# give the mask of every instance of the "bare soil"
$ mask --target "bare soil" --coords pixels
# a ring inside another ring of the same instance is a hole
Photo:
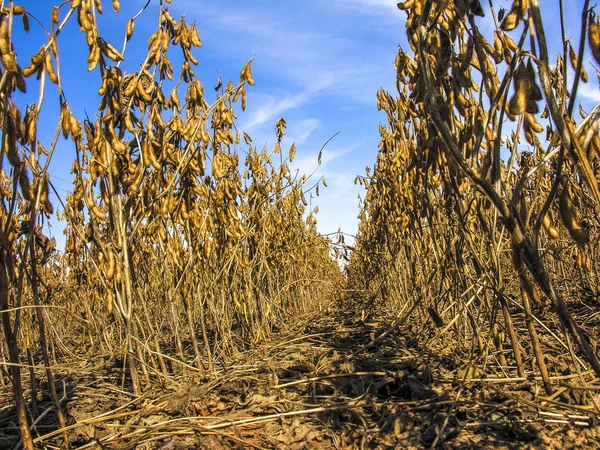
[[[253,351],[239,354],[219,367],[211,377],[190,369],[185,375],[153,384],[138,398],[121,386],[120,362],[99,356],[70,360],[56,373],[70,425],[67,434],[72,448],[119,449],[215,449],[248,448],[285,449],[418,448],[471,449],[597,449],[600,438],[593,411],[582,405],[579,391],[568,388],[587,380],[589,393],[599,390],[591,373],[576,374],[552,372],[557,393],[549,398],[533,373],[525,379],[515,379],[514,375],[491,377],[488,366],[485,376],[475,362],[469,366],[469,352],[458,350],[440,338],[434,345],[427,345],[436,335],[423,333],[420,324],[399,321],[399,312],[388,310],[370,314],[355,301],[354,307],[337,309],[334,304],[326,313],[301,318],[289,329],[276,333],[271,340]],[[50,398],[38,397],[36,404],[29,406],[38,416],[34,430],[38,448],[65,448]],[[17,429],[8,386],[3,386],[0,401],[7,406],[0,410],[0,448],[13,448],[18,442]]]

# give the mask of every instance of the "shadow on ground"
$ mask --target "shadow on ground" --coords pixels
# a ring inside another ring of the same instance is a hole
[[[399,322],[397,311],[368,308],[369,302],[356,299],[320,313],[308,314],[261,346],[223,362],[212,375],[192,370],[163,384],[156,382],[140,396],[133,396],[121,388],[118,364],[113,361],[93,361],[64,379],[67,392],[65,403],[71,425],[68,434],[71,446],[85,449],[225,449],[266,448],[270,449],[437,448],[451,449],[576,448],[597,448],[598,433],[584,411],[568,416],[557,405],[569,401],[556,395],[556,404],[548,403],[542,408],[539,400],[540,386],[535,380],[505,384],[489,379],[465,383],[464,378],[478,379],[477,360],[469,369],[469,350],[441,339],[433,340],[435,328],[409,322]],[[38,402],[39,411],[49,411],[36,425],[38,435],[47,436],[40,445],[64,448],[61,433],[51,434],[57,427],[57,419],[47,398]],[[0,413],[0,448],[12,448],[16,442],[14,409],[4,408]]]

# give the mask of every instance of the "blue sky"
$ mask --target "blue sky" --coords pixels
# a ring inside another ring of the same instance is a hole
[[[379,140],[378,124],[385,121],[385,115],[376,109],[376,91],[382,87],[394,94],[395,74],[393,64],[398,44],[407,49],[404,27],[405,13],[398,9],[394,0],[313,0],[295,1],[251,0],[173,0],[169,8],[174,19],[184,14],[188,22],[196,21],[204,47],[195,54],[200,63],[196,73],[205,85],[205,93],[212,93],[219,73],[225,82],[238,79],[241,67],[252,58],[255,86],[248,88],[248,110],[238,113],[237,127],[251,135],[254,145],[272,147],[275,141],[274,124],[280,116],[287,120],[287,134],[282,144],[286,149],[295,141],[297,149],[294,167],[305,173],[313,173],[321,146],[335,133],[340,132],[326,147],[320,167],[314,178],[324,175],[330,188],[320,190],[320,197],[313,199],[313,206],[319,206],[319,230],[326,234],[341,228],[352,235],[357,230],[358,196],[363,190],[353,183],[355,176],[374,164]],[[87,72],[85,37],[79,30],[75,19],[59,37],[61,71],[68,101],[79,118],[85,110],[92,118],[98,104],[99,74]],[[145,0],[121,0],[121,13],[114,14],[110,1],[104,0],[104,14],[100,22],[100,34],[120,50],[126,21],[139,11]],[[156,28],[158,1],[152,0],[150,6],[136,23],[136,31],[128,45],[123,67],[131,71],[137,69],[145,54],[148,37]],[[74,155],[72,145],[62,140],[50,169],[53,181],[63,199],[70,188],[72,177],[69,172]],[[40,129],[40,139],[47,148],[53,138],[58,112],[58,99],[55,86],[47,90]],[[32,31],[26,36],[22,31],[15,34],[15,45],[21,66],[27,66],[30,57],[46,39],[37,24],[31,20]],[[27,0],[20,2],[44,23],[48,25],[53,1]],[[567,3],[567,28],[574,31],[573,41],[578,42],[582,0]],[[595,71],[587,66],[591,82],[581,90],[586,104],[592,99],[599,100]],[[476,20],[487,37],[494,28],[487,3],[483,1],[487,16]],[[557,16],[558,1],[543,0],[544,14],[552,23]],[[29,103],[38,99],[35,84],[30,82],[28,95],[18,97],[18,102]],[[548,28],[549,38],[558,43],[560,31],[557,24]],[[60,243],[62,239],[62,227],[57,224],[52,231]],[[495,4],[509,9],[511,2],[501,0]],[[68,9],[63,6],[61,18]]]

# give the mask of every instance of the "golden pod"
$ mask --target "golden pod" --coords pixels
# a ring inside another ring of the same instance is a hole
[[[7,20],[0,20],[0,54],[5,55],[12,52],[12,50],[10,47],[10,37],[8,33],[8,25]]]
[[[26,124],[27,128],[26,133],[26,141],[32,144],[35,142],[37,133],[37,115],[35,112],[28,119],[26,114]]]
[[[108,263],[106,271],[106,277],[108,280],[112,280],[114,278],[116,265],[116,259],[113,251],[110,247],[107,251],[108,255],[107,256],[107,263]]]
[[[59,23],[60,19],[58,6],[54,6],[52,10],[51,17],[51,22],[53,26]]]
[[[115,281],[118,283],[122,283],[123,279],[123,273],[122,269],[121,264],[116,264],[115,267]]]
[[[8,25],[7,21],[3,18],[0,22],[0,54],[4,55],[5,54],[11,53],[10,36],[9,37]]]
[[[105,56],[113,61],[118,62],[123,61],[124,58],[116,48],[109,43],[102,39],[99,39],[99,44],[101,51]]]
[[[510,31],[517,27],[519,17],[517,12],[513,10],[505,17],[501,24],[501,29],[505,31]]]
[[[53,214],[54,210],[54,208],[52,204],[48,198],[46,198],[43,202],[43,209],[46,214],[49,215]]]
[[[102,0],[94,0],[94,3],[96,8],[101,15],[103,12]]]
[[[24,14],[25,10],[24,6],[20,5],[14,5],[12,11],[14,16],[19,16],[23,14]],[[3,7],[2,8],[2,13],[7,14],[9,14],[11,9],[10,6],[5,6]]]
[[[49,194],[49,176],[47,171],[46,170],[43,174],[41,181],[42,185],[40,200],[41,202],[45,202],[48,198]]]
[[[180,213],[181,217],[184,221],[188,221],[190,218],[185,201],[183,201],[181,202]]]
[[[506,46],[507,51],[513,53],[517,51],[518,47],[514,40],[504,33],[503,34],[503,40]]]
[[[596,62],[600,64],[600,18],[596,18],[596,16],[592,11],[590,14],[588,28],[588,39],[589,45]],[[0,37],[1,40],[1,34]]]
[[[22,70],[22,72],[23,76],[28,77],[29,77],[35,73],[39,70],[38,66],[34,65],[30,65]]]
[[[247,94],[245,89],[243,89],[241,95],[241,106],[243,111],[247,110],[246,109],[247,103]]]
[[[543,226],[547,233],[550,239],[558,239],[559,235],[557,228],[553,226],[550,215],[549,211],[544,217],[543,222]]]
[[[590,163],[592,163],[596,157],[600,152],[600,137],[597,132],[593,134],[593,135],[589,145],[587,149],[587,158]]]
[[[100,220],[104,220],[106,219],[106,215],[105,214],[98,206],[94,205],[90,208],[90,210],[95,217]]]
[[[18,168],[21,166],[21,162],[20,158],[16,144],[16,136],[11,126],[9,131],[8,126],[3,136],[6,155],[10,163],[14,168]],[[9,119],[9,123],[11,122]]]
[[[515,92],[508,105],[509,112],[514,116],[521,114],[526,110],[529,97],[531,90],[531,86],[530,75],[525,65],[521,62],[514,73],[513,82]]]
[[[94,38],[93,33],[94,26],[93,22],[89,13],[89,7],[86,8],[82,7],[80,9],[79,7],[78,21],[80,25],[81,30],[86,32],[86,40],[90,34],[93,42]],[[89,46],[89,40],[88,43]]]
[[[110,316],[112,314],[113,310],[113,306],[114,300],[112,290],[109,288],[107,291],[107,314]]]
[[[70,122],[71,134],[74,139],[79,138],[82,134],[82,129],[81,124],[71,113],[70,118]]]
[[[201,41],[196,24],[194,23],[191,28],[190,36],[191,40],[191,44],[197,47],[201,47],[202,45]]]
[[[15,56],[13,52],[8,52],[10,53],[2,54],[1,60],[7,72],[14,73],[16,73],[15,74],[19,72],[19,68],[16,61]]]
[[[20,170],[19,177],[19,183],[24,198],[29,201],[34,201],[34,196],[28,176],[27,171],[25,167]]]
[[[543,99],[542,92],[536,81],[536,74],[531,59],[529,59],[527,65],[527,72],[529,76],[529,80],[531,84],[531,89],[529,99],[535,101],[539,101]],[[537,113],[537,106],[536,111]]]
[[[579,60],[579,59],[572,45],[569,42],[569,55],[571,66],[576,73]],[[588,77],[587,73],[585,69],[582,64],[580,78],[584,83],[588,83]]]
[[[494,32],[494,43],[493,41],[494,47],[494,51],[499,55],[503,55],[505,47],[500,37],[500,30],[499,32],[498,30]]]
[[[413,7],[415,5],[415,1],[417,0],[406,0],[406,1],[398,3],[397,6],[400,10],[402,10],[406,11]]]
[[[90,71],[94,70],[100,61],[102,54],[100,47],[96,44],[94,44],[91,48],[89,55],[87,59],[88,65],[88,69],[86,70]]]
[[[240,83],[247,82],[252,87],[255,83],[252,77],[251,70],[251,66],[252,60],[251,60],[243,66],[240,76]]]
[[[68,137],[72,130],[71,127],[71,113],[67,105],[63,104],[64,105],[61,105],[62,114],[61,119],[61,128],[63,135],[65,139],[68,138]]]
[[[584,254],[582,250],[580,248],[577,254],[576,265],[579,269],[584,270],[591,270],[591,259],[588,255]]]
[[[150,36],[148,43],[148,51],[149,49],[148,55],[151,57],[158,54],[159,51],[161,46],[162,38],[162,34],[163,34],[162,30],[158,30]]]
[[[559,210],[562,221],[573,239],[580,244],[586,244],[589,240],[589,233],[587,229],[583,228],[577,219],[577,215],[574,209],[573,203],[568,182],[566,183],[559,198]]]
[[[135,23],[133,19],[134,18],[130,18],[126,26],[126,39],[129,40],[132,36],[134,32],[135,28]]]
[[[488,41],[482,36],[480,36],[481,38],[484,50],[492,57],[496,64],[499,64],[503,59],[503,54],[502,47],[500,51],[496,50],[497,46],[496,39],[496,33],[494,36],[494,46],[492,47]],[[495,70],[493,65],[488,64],[490,70]]]
[[[537,121],[534,115],[527,112],[525,112],[524,117],[525,118],[524,125],[526,129],[530,129],[532,132],[536,133],[540,133],[544,131],[544,127],[540,124]]]

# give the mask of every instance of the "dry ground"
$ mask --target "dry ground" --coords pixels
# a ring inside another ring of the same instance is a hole
[[[533,375],[527,380],[509,382],[502,376],[464,383],[461,379],[480,377],[478,369],[464,370],[469,352],[451,352],[444,339],[426,349],[422,342],[430,342],[431,336],[417,333],[417,324],[400,322],[396,311],[377,311],[377,315],[366,313],[356,300],[353,308],[331,308],[318,317],[311,315],[301,319],[290,329],[276,333],[272,340],[254,351],[237,355],[218,370],[217,377],[207,378],[194,371],[162,385],[158,383],[136,398],[120,387],[119,362],[97,356],[90,361],[69,362],[69,366],[58,372],[63,400],[67,407],[70,423],[68,434],[72,447],[106,449],[194,449],[265,448],[269,449],[352,448],[445,448],[475,449],[552,448],[598,448],[600,434],[588,409],[573,406],[573,393],[557,386],[558,395],[544,401],[540,384]],[[47,410],[36,423],[37,445],[41,448],[64,448],[50,400],[41,398],[34,406],[41,412]],[[13,409],[9,406],[0,411],[0,448],[13,448],[17,440]],[[567,374],[553,378],[556,385],[567,383],[576,376]],[[0,399],[5,406],[10,403],[10,394],[5,386]],[[592,384],[592,374],[582,375]]]

